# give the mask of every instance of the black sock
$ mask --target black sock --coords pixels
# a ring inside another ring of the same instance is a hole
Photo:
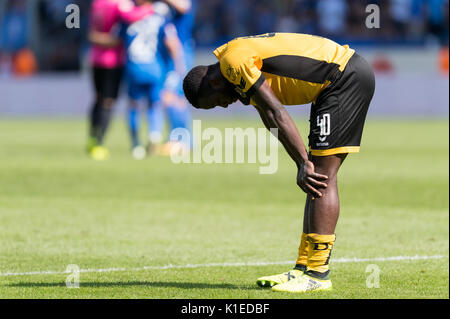
[[[330,270],[327,270],[327,271],[323,273],[311,270],[309,270],[304,273],[310,276],[318,279],[322,279],[324,280],[329,279],[329,276]]]
[[[97,137],[98,144],[101,145],[103,142],[104,137],[110,122],[111,118],[112,111],[111,108],[102,107],[100,113],[100,125]]]
[[[308,269],[307,268],[305,265],[297,264],[296,265],[294,268],[294,269],[299,270],[304,272]]]
[[[96,101],[92,107],[91,111],[89,115],[90,117],[90,126],[89,133],[90,137],[92,137],[97,138],[100,128],[101,108],[100,103]]]

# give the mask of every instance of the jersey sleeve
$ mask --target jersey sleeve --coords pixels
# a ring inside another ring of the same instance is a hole
[[[221,72],[226,79],[232,84],[234,85],[235,89],[244,100],[244,101],[248,101],[255,91],[264,82],[265,78],[261,71],[262,61],[261,57],[252,50],[245,48],[236,48],[232,50],[227,50],[221,54],[219,49],[214,52],[219,59]]]

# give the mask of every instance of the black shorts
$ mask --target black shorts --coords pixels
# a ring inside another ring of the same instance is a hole
[[[366,116],[375,88],[375,79],[373,71],[371,67],[365,59],[355,53],[350,59],[340,77],[323,90],[311,107],[309,145],[311,154],[315,156],[324,156],[347,153],[355,153],[359,152],[360,145]]]
[[[119,92],[123,72],[123,68],[107,68],[93,67],[93,74],[95,89],[100,98],[110,98],[117,99]]]

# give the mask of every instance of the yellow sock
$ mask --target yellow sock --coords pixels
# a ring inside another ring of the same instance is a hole
[[[306,240],[308,244],[308,251],[307,270],[320,276],[321,275],[326,276],[329,272],[329,260],[331,256],[331,252],[335,241],[335,235],[324,235],[313,233],[309,233],[311,234],[307,234]]]
[[[308,255],[308,251],[307,234],[303,233],[302,232],[301,238],[301,242],[298,251],[298,257],[296,263],[296,268],[300,269],[301,270],[306,270],[307,264]]]

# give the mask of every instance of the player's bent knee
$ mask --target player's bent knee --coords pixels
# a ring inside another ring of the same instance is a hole
[[[324,174],[330,177],[331,176],[335,175],[345,159],[348,154],[346,153],[342,153],[344,154],[339,154],[324,156],[311,156],[311,160],[314,165],[315,169],[316,172],[319,173]]]

